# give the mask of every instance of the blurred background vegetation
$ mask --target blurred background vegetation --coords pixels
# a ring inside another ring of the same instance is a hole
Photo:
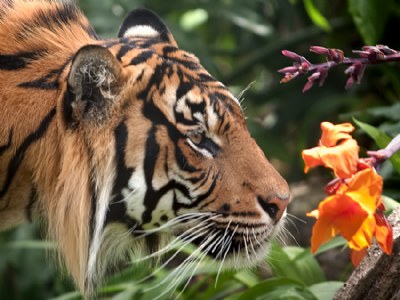
[[[123,18],[132,8],[145,7],[156,11],[166,22],[181,48],[196,54],[212,75],[226,84],[237,95],[247,88],[244,103],[249,129],[272,162],[292,185],[294,197],[291,213],[305,220],[304,213],[317,205],[310,199],[322,200],[322,195],[314,195],[329,174],[316,172],[305,178],[300,153],[302,149],[315,145],[319,135],[319,123],[324,120],[334,122],[351,121],[353,117],[373,125],[392,136],[400,132],[400,69],[395,63],[368,67],[362,83],[346,91],[344,86],[347,79],[343,68],[332,69],[323,88],[315,87],[305,94],[301,92],[307,78],[298,78],[286,84],[279,84],[281,77],[277,70],[293,63],[279,53],[284,49],[294,51],[316,62],[325,60],[307,51],[313,45],[342,49],[348,57],[352,51],[368,44],[385,44],[394,49],[400,49],[400,39],[394,34],[400,26],[400,4],[394,0],[340,0],[334,1],[312,0],[147,0],[79,0],[78,4],[92,22],[100,36],[114,37]],[[182,299],[327,299],[348,275],[350,269],[346,258],[338,270],[333,270],[317,255],[318,261],[308,251],[310,219],[306,225],[293,219],[296,228],[290,229],[300,245],[285,247],[275,245],[269,260],[269,270],[263,266],[256,270],[224,273],[215,285],[216,269],[200,267],[191,283],[181,295]],[[57,270],[55,261],[50,258],[53,244],[40,240],[39,224],[31,224],[0,234],[0,299],[81,299],[66,275]],[[110,280],[103,289],[105,299],[153,299],[166,288],[158,284],[169,272],[164,269],[145,282],[137,282],[148,274],[145,266],[134,265]],[[389,162],[382,167],[382,174],[385,179],[385,194],[400,200],[399,179]],[[375,149],[375,143],[359,130],[356,135],[364,149]],[[339,238],[325,248],[344,244]],[[288,238],[287,244],[294,243],[293,238]],[[172,295],[177,296],[183,285]],[[159,298],[168,299],[168,293]]]

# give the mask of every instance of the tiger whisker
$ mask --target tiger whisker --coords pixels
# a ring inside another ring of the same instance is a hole
[[[249,242],[253,253],[256,257],[257,252],[254,247],[253,243],[253,239],[252,238],[250,239],[249,237]]]
[[[204,246],[203,248],[209,244],[207,248],[203,250],[199,257],[194,258],[191,263],[189,268],[189,264],[186,268],[185,272],[181,272],[183,273],[173,282],[172,286],[175,286],[175,291],[178,285],[182,278],[186,275],[188,271],[192,270],[192,272],[186,281],[186,282],[182,289],[176,298],[177,299],[185,290],[189,284],[199,266],[204,259],[210,251],[212,246],[213,248],[214,244],[216,244],[218,240],[213,240],[215,237],[219,232],[218,231],[212,236],[208,236],[207,240],[203,243],[200,245]],[[194,268],[191,267],[194,266]]]
[[[258,239],[256,234],[255,233],[254,227],[253,226],[252,230],[254,238],[258,245],[262,247],[263,245],[262,244]]]
[[[165,229],[173,226],[178,223],[185,222],[183,221],[189,220],[188,222],[190,223],[206,217],[213,216],[212,218],[214,218],[218,217],[218,215],[214,215],[214,213],[210,213],[206,212],[208,213],[191,213],[182,215],[174,218],[170,220],[166,223],[159,227],[151,229],[140,230],[136,230],[133,232],[137,233],[141,233],[143,234],[137,236],[137,238],[141,238],[157,232],[159,232]]]
[[[215,289],[217,286],[218,281],[223,265],[223,264],[225,260],[231,246],[232,242],[230,240],[229,243],[225,243],[224,246],[226,249],[225,251],[219,267],[218,269],[216,278],[215,283]],[[221,250],[223,249],[225,248],[221,248]]]
[[[250,261],[250,257],[248,248],[247,241],[246,237],[243,235],[243,239],[245,248],[246,255],[249,261]],[[248,234],[248,231],[247,232]],[[248,236],[247,237],[248,239]]]
[[[141,283],[155,275],[157,273],[167,265],[188,245],[196,239],[202,235],[199,234],[203,233],[202,230],[201,232],[195,233],[193,233],[192,237],[188,240],[184,241],[182,246],[177,250],[175,252],[169,259],[156,269],[150,274],[146,276],[140,280],[135,283]],[[206,231],[206,230],[207,229],[203,230]]]
[[[223,239],[224,241],[227,234],[231,224],[232,220],[232,218],[228,223],[225,229],[224,233],[222,237],[222,241]],[[217,255],[216,258],[217,260],[223,250],[225,246],[225,245],[229,239],[227,239],[223,244],[221,247],[221,249]]]
[[[297,246],[300,246],[295,237],[287,228],[283,227],[282,229],[282,233],[280,234],[283,234],[287,236],[291,237],[291,239],[295,242]]]
[[[244,97],[243,97],[245,93],[246,92],[247,92],[256,81],[253,81],[251,82],[239,93],[237,97],[236,97],[239,103],[242,104],[243,100],[244,102]]]
[[[191,274],[187,280],[184,286],[181,291],[176,298],[180,298],[178,297],[182,294],[189,284],[199,266],[200,266],[201,263],[210,251],[214,244],[219,244],[219,240],[220,239],[216,240],[207,247],[208,248],[204,250],[199,259]],[[216,232],[217,235],[220,232]],[[211,242],[212,240],[214,238],[211,238]]]
[[[177,246],[182,245],[183,242],[187,246],[186,241],[189,239],[194,235],[200,233],[198,232],[191,232],[194,230],[206,223],[207,223],[208,220],[204,220],[195,226],[190,228],[189,229],[178,236],[166,246],[163,248],[144,257],[138,259],[133,262],[137,263],[135,262],[140,262],[153,257],[158,256],[164,253]],[[214,225],[211,222],[201,229],[203,231]],[[192,241],[191,239],[190,242]]]
[[[211,239],[210,238],[211,234],[215,231],[212,231],[203,239],[207,239],[206,242],[200,244],[199,247],[194,250],[181,264],[180,268],[175,269],[169,274],[165,277],[164,277],[162,281],[156,284],[156,285],[144,290],[144,292],[147,292],[151,290],[160,286],[166,282],[173,276],[176,274],[179,274],[181,268],[184,268],[185,265],[189,263],[193,259],[194,259],[197,254],[200,253],[207,243],[207,241]],[[169,287],[167,290],[163,292],[160,296],[163,295],[169,291]],[[218,233],[217,231],[214,235]]]
[[[132,189],[126,196],[118,201],[112,202],[112,204],[116,204],[126,202],[128,200],[129,200],[130,197],[137,192],[135,189]]]
[[[301,223],[306,224],[307,224],[307,221],[296,216],[292,214],[288,213],[287,214],[288,218],[289,216],[288,220],[289,219],[291,218],[301,222]]]
[[[112,233],[113,236],[117,237],[121,237],[123,238],[131,235],[134,231],[137,226],[137,224],[135,224],[135,225],[129,228],[126,232],[122,233]]]

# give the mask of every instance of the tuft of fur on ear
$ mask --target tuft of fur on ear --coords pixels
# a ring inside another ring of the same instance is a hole
[[[111,108],[115,101],[116,96],[122,84],[122,68],[113,54],[103,47],[95,45],[89,45],[81,48],[76,54],[72,62],[71,69],[68,78],[68,85],[65,99],[63,104],[64,120],[71,125],[75,125],[81,122],[86,122],[99,124],[107,119]]]
[[[177,47],[177,44],[175,40],[167,27],[161,19],[157,14],[150,10],[141,8],[141,9],[132,10],[124,20],[120,28],[118,35],[119,38],[139,37],[148,38],[158,38],[162,41],[172,44],[173,46]]]

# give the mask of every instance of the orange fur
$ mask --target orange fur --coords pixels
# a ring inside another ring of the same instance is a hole
[[[146,27],[141,27],[128,17],[122,27],[134,22],[115,40],[98,40],[87,20],[72,3],[45,0],[15,1],[8,0],[0,3],[0,152],[0,229],[9,228],[34,218],[45,220],[51,238],[57,241],[61,260],[82,292],[90,295],[110,268],[124,260],[128,253],[151,252],[167,240],[163,231],[156,239],[163,241],[160,245],[139,237],[140,232],[159,228],[186,214],[212,215],[213,219],[205,220],[212,225],[211,233],[220,230],[232,240],[221,240],[219,253],[225,257],[231,251],[231,265],[236,254],[240,261],[233,264],[241,266],[252,265],[261,259],[270,240],[281,227],[289,196],[287,183],[270,164],[249,134],[239,103],[223,85],[211,77],[195,56],[178,49],[175,41],[159,19],[145,11],[137,11],[135,17],[148,17]],[[188,233],[200,219],[196,223],[180,224],[168,231],[166,235]],[[251,257],[243,247],[252,242],[261,244]],[[199,235],[201,249],[207,248],[207,235]],[[249,228],[255,237],[249,239]]]

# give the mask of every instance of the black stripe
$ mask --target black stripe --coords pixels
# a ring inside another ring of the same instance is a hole
[[[196,207],[197,205],[206,199],[210,197],[210,196],[213,192],[214,191],[218,181],[219,177],[219,172],[218,174],[214,176],[213,181],[210,187],[207,192],[197,197],[195,201],[194,201],[189,205],[185,205],[185,207],[190,208]]]
[[[180,70],[178,70],[177,74],[179,78],[180,83],[176,92],[176,98],[179,99],[185,95],[192,89],[194,85],[192,80],[188,81],[185,74]]]
[[[153,124],[158,125],[156,124],[164,125],[167,129],[170,137],[176,146],[179,140],[184,137],[177,129],[176,126],[171,123],[156,105],[152,102],[146,102],[143,106],[143,115],[150,120]],[[164,72],[164,67],[166,66],[161,65],[156,69],[151,78],[147,86],[143,91],[138,94],[139,98],[145,101],[150,97],[149,92],[152,86],[159,84],[159,80]],[[177,145],[175,148],[175,159],[181,169],[188,172],[194,172],[199,171],[195,167],[189,164],[181,149]]]
[[[84,20],[84,18],[80,11],[72,1],[63,1],[58,3],[57,8],[48,10],[38,9],[33,17],[26,20],[25,23],[20,24],[20,30],[17,35],[20,39],[24,39],[31,34],[32,28],[39,27],[43,27],[53,31],[58,28],[68,25],[75,22],[78,22],[80,18]]]
[[[97,208],[97,201],[98,197],[94,176],[92,171],[90,177],[89,189],[91,197],[91,205],[89,221],[89,238],[88,251],[90,251],[90,246],[91,248],[95,227],[95,223],[96,219],[95,219]]]
[[[0,191],[0,198],[2,198],[7,192],[17,172],[19,167],[25,156],[26,152],[30,146],[38,140],[43,137],[47,130],[56,113],[56,108],[54,107],[43,119],[38,127],[35,131],[28,135],[22,143],[17,149],[14,156],[10,161],[8,165],[6,178],[3,187]]]
[[[121,61],[122,57],[131,50],[133,49],[133,46],[129,44],[125,44],[123,45],[122,45],[117,54],[116,57],[118,61]]]
[[[112,194],[113,196],[112,203],[110,203],[108,212],[106,218],[106,224],[110,222],[122,222],[126,221],[126,203],[121,201],[123,198],[122,191],[124,188],[128,188],[128,183],[130,178],[136,169],[126,166],[125,158],[127,146],[128,136],[128,132],[127,127],[124,120],[114,129],[115,149],[116,177],[114,184]]]
[[[0,54],[0,70],[6,70],[8,71],[13,70],[17,70],[22,69],[26,67],[31,63],[41,57],[46,52],[43,50],[37,50],[39,51],[31,52],[22,52],[14,54],[9,55],[5,54]]]
[[[147,190],[144,199],[144,205],[146,209],[143,213],[142,217],[143,223],[148,223],[151,219],[152,210],[153,211],[157,205],[159,198],[157,192],[153,190],[152,183],[154,172],[156,165],[157,158],[160,152],[160,147],[157,142],[155,134],[156,132],[156,127],[154,126],[148,131],[148,136],[145,147],[146,152],[145,154],[144,163],[143,167],[145,176],[145,181],[147,186]]]
[[[174,62],[187,68],[191,70],[197,70],[201,67],[200,66],[198,62],[193,60],[193,58],[187,57],[187,59],[182,59],[169,55],[175,53],[179,50],[176,47],[172,46],[167,46],[163,48],[163,57],[167,58],[170,62]]]
[[[12,140],[13,133],[13,129],[11,129],[9,134],[7,143],[5,145],[1,145],[0,148],[0,156],[3,155],[4,152],[10,147]]]
[[[37,201],[37,192],[35,188],[33,187],[32,186],[31,191],[28,204],[26,207],[26,216],[29,222],[32,222],[33,220],[32,216],[34,205]]]
[[[176,162],[181,170],[191,173],[197,172],[200,170],[196,168],[193,165],[189,164],[185,156],[179,146],[178,147],[176,140],[175,143],[175,158]]]
[[[59,85],[57,78],[53,78],[57,75],[63,70],[64,66],[60,69],[55,69],[50,71],[49,73],[42,77],[31,81],[23,82],[19,84],[18,83],[18,87],[29,88],[34,88],[46,90],[51,90],[58,89]]]
[[[137,56],[132,59],[130,63],[132,65],[137,65],[145,62],[153,56],[153,51],[146,51],[142,52]]]
[[[154,190],[152,184],[154,173],[156,166],[157,158],[160,153],[160,146],[157,142],[156,137],[156,126],[154,126],[149,130],[145,148],[146,152],[143,166],[147,188],[143,203],[146,208],[142,216],[142,220],[144,224],[150,222],[152,218],[152,213],[157,206],[162,196],[168,192],[175,189],[180,191],[186,198],[190,198],[190,194],[188,188],[182,184],[172,181],[169,182],[164,186],[158,190]]]
[[[202,83],[212,82],[216,82],[216,80],[210,75],[206,73],[201,73],[197,75],[199,79]]]

